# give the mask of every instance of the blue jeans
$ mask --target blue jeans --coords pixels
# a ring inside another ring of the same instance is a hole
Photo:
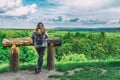
[[[36,50],[39,56],[37,64],[38,68],[41,69],[43,62],[43,57],[45,50],[46,47],[38,47],[40,48],[36,48]]]

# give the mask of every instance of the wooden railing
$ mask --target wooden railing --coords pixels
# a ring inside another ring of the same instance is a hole
[[[33,42],[31,38],[4,38],[2,43],[4,47],[10,47],[10,69],[13,70],[18,70],[19,68],[19,60],[20,56],[19,58],[20,49],[19,51],[19,46],[33,46]],[[48,38],[46,39],[48,44],[48,48],[47,52],[48,50],[47,55],[47,67],[49,70],[54,69],[55,66],[54,65],[55,49],[56,46],[61,46],[62,42],[62,39],[60,38]]]

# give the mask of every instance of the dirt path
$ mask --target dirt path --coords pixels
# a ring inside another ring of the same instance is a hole
[[[51,71],[44,69],[41,70],[43,71],[39,74],[35,74],[35,72],[33,71],[26,70],[15,72],[6,72],[2,74],[0,74],[0,80],[58,80],[60,79],[48,78],[49,75],[57,74],[61,74],[62,76],[63,73],[55,71],[56,70],[49,70]]]

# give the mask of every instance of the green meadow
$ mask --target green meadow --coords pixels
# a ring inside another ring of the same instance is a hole
[[[64,31],[52,29],[47,29],[47,31],[49,35],[49,37],[60,37],[62,40],[62,44],[60,47],[56,47],[55,50],[56,50],[55,59],[55,64],[56,70],[64,73],[61,75],[50,75],[49,78],[58,78],[62,80],[120,80],[120,32],[92,31],[71,31],[73,30]],[[2,46],[2,42],[4,38],[14,38],[27,37],[31,37],[31,36],[33,29],[0,29],[0,73],[7,72],[9,72],[9,62],[10,48],[8,47],[4,47]],[[38,56],[33,46],[21,46],[20,49],[20,70],[27,70],[25,69],[33,70],[36,64]],[[47,50],[47,48],[44,57],[44,63],[43,68],[47,67],[46,66]],[[70,71],[73,70],[73,74],[70,74],[69,71]]]

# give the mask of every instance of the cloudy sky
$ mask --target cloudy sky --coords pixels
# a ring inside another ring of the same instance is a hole
[[[0,0],[0,28],[34,28],[37,24],[39,22],[43,22],[47,28],[58,27],[119,27],[120,25],[120,0]]]

